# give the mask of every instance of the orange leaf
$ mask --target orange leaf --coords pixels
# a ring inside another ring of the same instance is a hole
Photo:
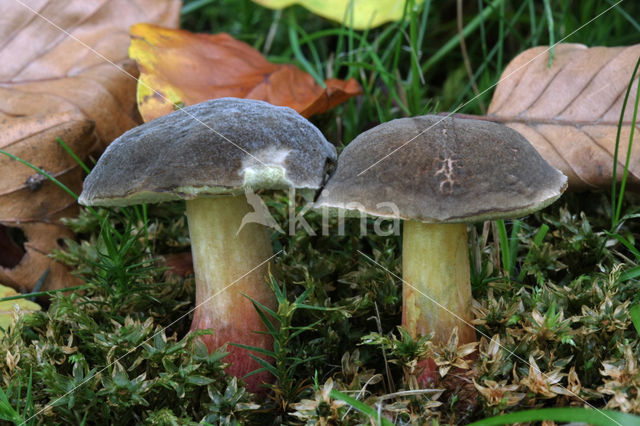
[[[311,76],[292,65],[278,65],[269,62],[256,50],[224,33],[212,35],[191,33],[184,30],[174,30],[148,24],[136,24],[131,29],[131,44],[128,55],[138,63],[140,74],[137,97],[139,110],[145,122],[174,111],[176,104],[193,105],[212,98],[233,97],[263,100],[276,105],[291,107],[306,117],[323,112],[360,93],[362,87],[354,80],[345,81],[334,79],[327,80],[325,89],[316,83]]]

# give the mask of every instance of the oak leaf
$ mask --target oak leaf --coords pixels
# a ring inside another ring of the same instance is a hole
[[[273,9],[280,9],[288,7],[292,5],[298,4],[308,9],[319,16],[342,23],[355,29],[361,30],[378,26],[391,21],[396,21],[402,18],[404,12],[406,1],[390,0],[252,0],[265,7]],[[420,4],[424,0],[415,0],[414,4]]]
[[[82,171],[77,163],[56,141],[59,136],[81,159],[100,151],[115,138],[140,122],[135,107],[136,66],[127,58],[128,26],[140,21],[156,22],[166,25],[177,25],[180,9],[179,0],[98,0],[94,1],[30,0],[25,2],[0,2],[0,15],[3,23],[0,30],[0,148],[43,169],[79,194],[82,182]],[[62,217],[74,215],[77,208],[75,200],[50,181],[43,179],[31,169],[0,154],[0,219],[2,246],[12,247],[12,255],[0,256],[0,282],[29,290],[49,268],[48,277],[42,289],[59,288],[73,283],[66,268],[48,258],[47,254],[71,233],[57,221]],[[19,228],[25,236],[24,253],[16,264],[16,246],[7,241],[8,235],[5,228]]]
[[[636,62],[640,56],[640,44],[626,47],[588,47],[578,44],[560,44],[555,46],[551,67],[546,46],[536,47],[525,51],[512,60],[504,71],[494,94],[488,113],[488,119],[505,123],[525,136],[548,162],[568,176],[569,189],[610,188],[613,175],[613,160],[618,124],[626,91]],[[637,75],[631,89],[623,120],[616,177],[619,181],[622,176],[630,135],[633,111],[639,81]],[[640,190],[640,121],[636,126],[630,158],[628,185],[631,189]]]
[[[306,117],[323,112],[360,93],[362,87],[354,80],[343,81],[336,79],[326,79],[324,89],[314,81],[311,76],[292,65],[271,63],[252,47],[223,33],[213,35],[192,33],[184,30],[175,30],[147,24],[136,24],[131,29],[131,44],[128,55],[138,63],[140,71],[137,96],[139,110],[145,123],[175,110],[176,105],[193,105],[212,98],[233,97],[263,100],[276,105],[291,107]]]

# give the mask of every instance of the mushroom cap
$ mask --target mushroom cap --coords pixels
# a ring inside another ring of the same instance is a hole
[[[328,160],[336,161],[335,147],[329,143],[315,126],[292,109],[272,105],[262,101],[231,98],[220,98],[187,107],[129,130],[110,144],[84,182],[78,202],[84,205],[116,206],[209,196],[243,193],[245,189],[282,189],[290,187],[315,190],[321,187],[325,176],[325,165]]]
[[[523,216],[551,204],[566,190],[567,178],[561,172],[549,165],[523,136],[508,127],[487,121],[428,115],[399,119],[384,123],[361,134],[344,149],[339,158],[337,167],[315,204],[314,208],[328,208],[334,215],[341,209],[345,215],[365,213],[377,216],[434,223],[470,222]]]

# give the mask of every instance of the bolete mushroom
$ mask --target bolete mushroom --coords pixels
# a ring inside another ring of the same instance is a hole
[[[311,123],[290,108],[274,106],[262,101],[228,98],[208,101],[179,110],[130,130],[111,143],[85,181],[79,201],[82,205],[117,206],[185,199],[191,241],[196,285],[196,304],[191,330],[212,328],[215,334],[202,337],[211,351],[229,342],[271,349],[272,340],[247,296],[271,308],[275,307],[274,295],[265,281],[267,261],[274,253],[264,225],[243,218],[252,211],[245,196],[245,190],[297,188],[314,191],[322,186],[326,161],[336,159],[335,149]],[[236,376],[242,376],[259,367],[246,350],[229,346],[230,355],[225,360],[231,363],[228,372]],[[266,379],[266,372],[248,377],[249,390],[256,391],[260,382]]]
[[[468,255],[467,224],[479,221],[525,216],[554,202],[567,187],[567,178],[543,159],[524,137],[508,127],[485,121],[427,116],[391,120],[365,132],[352,141],[341,153],[336,170],[330,178],[315,204],[315,208],[351,210],[348,215],[365,213],[376,216],[403,220],[403,307],[402,324],[413,337],[433,333],[435,342],[446,342],[454,327],[458,327],[460,344],[476,341],[475,329],[472,325],[470,271]]]

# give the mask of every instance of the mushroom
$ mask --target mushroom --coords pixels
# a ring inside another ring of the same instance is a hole
[[[345,215],[364,214],[403,220],[402,270],[404,283],[402,324],[413,337],[433,333],[434,342],[446,342],[456,326],[460,344],[476,341],[475,329],[472,325],[470,271],[468,255],[467,224],[480,221],[524,216],[553,203],[567,187],[567,178],[543,159],[524,137],[512,129],[492,122],[427,115],[390,121],[365,132],[352,141],[341,153],[336,170],[327,183],[314,206]]]
[[[130,130],[111,143],[85,180],[79,204],[98,206],[121,206],[181,199],[185,200],[192,249],[196,286],[196,305],[191,330],[214,328],[214,334],[201,337],[211,351],[230,341],[267,349],[272,348],[272,340],[251,302],[245,295],[270,308],[275,308],[274,294],[265,281],[268,261],[273,255],[271,243],[265,228],[248,203],[245,194],[258,198],[251,191],[259,189],[282,189],[294,187],[314,191],[320,188],[324,178],[326,161],[336,159],[335,149],[315,126],[290,108],[274,106],[262,101],[230,98],[221,98],[190,106],[154,120]],[[231,364],[227,371],[234,376],[243,376],[259,367],[246,350],[231,346],[227,359]],[[256,391],[259,384],[267,378],[267,372],[248,377],[249,390]]]

